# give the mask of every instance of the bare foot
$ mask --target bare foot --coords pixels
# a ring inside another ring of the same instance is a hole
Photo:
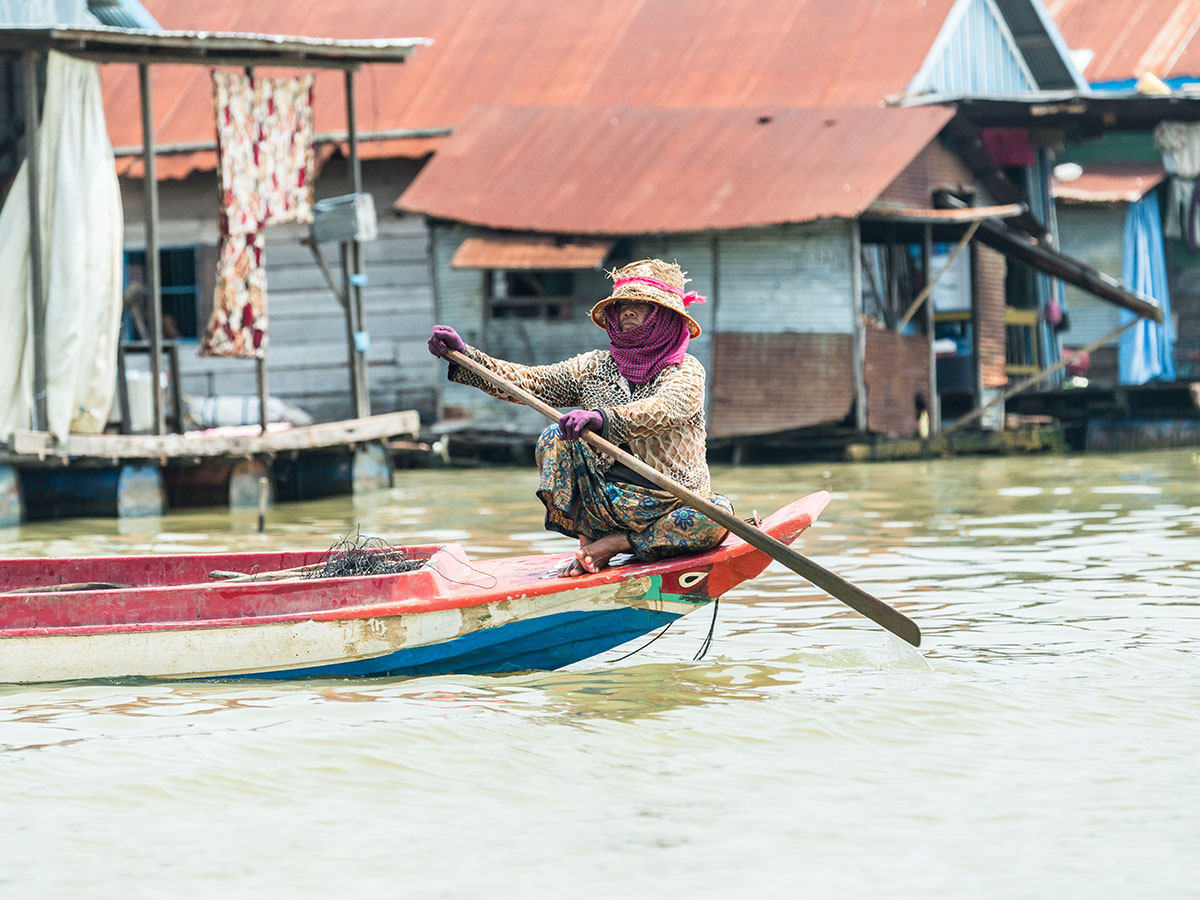
[[[613,556],[623,552],[629,552],[632,548],[626,534],[620,533],[605,536],[580,547],[576,554],[577,561],[587,572],[596,573],[607,567]]]
[[[558,572],[560,577],[573,577],[585,574],[585,570],[579,560],[576,558],[570,561],[569,565],[567,565]]]
[[[585,574],[585,570],[582,564],[577,557],[570,561],[569,565],[564,565],[558,573],[559,577],[574,577]],[[587,539],[581,535],[577,538],[581,549],[587,544]]]

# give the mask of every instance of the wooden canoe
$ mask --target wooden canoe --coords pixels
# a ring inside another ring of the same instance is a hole
[[[319,563],[326,551],[10,559],[0,564],[0,683],[37,683],[116,678],[190,679],[240,677],[278,678],[491,673],[560,668],[644,635],[706,604],[767,568],[770,558],[732,534],[711,552],[650,563],[634,563],[576,577],[550,576],[564,557],[542,555],[470,561],[457,543],[406,548],[412,558],[428,560],[419,568],[402,574],[268,580],[270,573]],[[820,491],[796,501],[769,517],[761,528],[788,544],[816,520],[830,496]],[[255,580],[232,583],[209,578],[217,570],[258,573]]]

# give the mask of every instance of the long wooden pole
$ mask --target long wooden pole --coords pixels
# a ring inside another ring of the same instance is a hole
[[[260,432],[265,435],[268,431],[269,415],[268,403],[269,399],[269,376],[266,357],[266,350],[260,348],[260,353],[255,357],[256,377],[256,384],[260,410]],[[244,68],[244,73],[253,90],[254,68],[250,66]]]
[[[25,135],[27,162],[28,205],[30,225],[29,272],[31,293],[30,322],[33,363],[33,427],[35,431],[48,430],[46,345],[45,347],[45,323],[46,303],[42,240],[40,198],[41,166],[38,137],[39,114],[38,103],[38,86],[39,54],[35,51],[25,51],[23,75],[24,83]]]
[[[163,337],[158,229],[159,221],[159,203],[151,101],[151,92],[148,64],[142,63],[138,67],[143,140],[145,247],[145,292],[151,323],[149,338],[152,405],[155,435],[162,435],[166,433],[161,381],[161,358]]]
[[[581,436],[589,445],[611,457],[718,523],[762,552],[912,645],[919,646],[921,636],[918,626],[909,618],[848,581],[801,555],[773,537],[709,501],[591,431],[585,431]],[[445,358],[466,369],[553,421],[561,417],[561,412],[459,352],[447,351]]]
[[[346,300],[354,306],[353,314],[354,326],[353,371],[356,387],[354,394],[357,418],[370,416],[370,395],[366,368],[367,362],[365,311],[363,296],[364,271],[361,241],[356,237],[350,243],[349,250],[350,274]],[[348,163],[351,189],[356,196],[362,192],[362,175],[358,149],[357,121],[354,88],[354,71],[348,68],[344,74],[346,102]]]

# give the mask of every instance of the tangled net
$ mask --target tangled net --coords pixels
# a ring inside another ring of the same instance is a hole
[[[379,538],[362,536],[357,530],[331,546],[320,562],[320,567],[307,574],[308,578],[330,578],[365,575],[381,575],[402,573],[420,568],[428,562],[428,557],[413,558],[407,548],[394,546]]]

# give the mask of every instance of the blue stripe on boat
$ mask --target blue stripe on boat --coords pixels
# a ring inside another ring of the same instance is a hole
[[[556,669],[592,656],[664,626],[680,616],[676,613],[634,608],[620,608],[588,612],[578,611],[554,614],[483,629],[437,644],[404,649],[378,657],[319,666],[249,674],[230,677],[270,679],[305,677],[351,677],[377,675],[406,676],[450,674],[481,674]]]

